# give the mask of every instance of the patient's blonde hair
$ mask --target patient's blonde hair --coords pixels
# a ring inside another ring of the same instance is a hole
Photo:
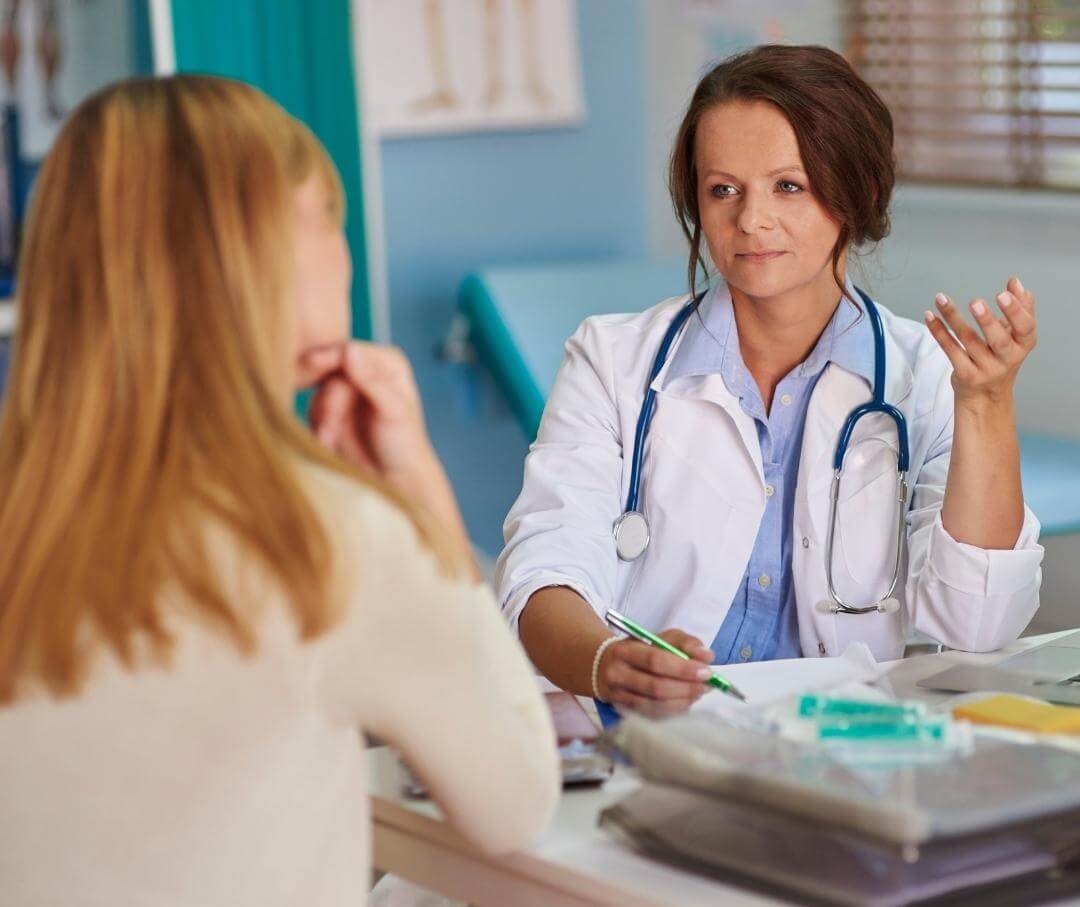
[[[335,169],[312,133],[259,91],[241,83],[213,77],[181,75],[119,83],[86,100],[66,123],[37,178],[17,282],[19,325],[11,376],[0,420],[0,703],[15,698],[20,680],[38,678],[56,695],[78,692],[94,644],[103,642],[131,667],[141,637],[162,657],[172,641],[162,614],[162,589],[177,588],[245,650],[253,649],[256,634],[242,602],[230,600],[230,579],[215,572],[207,524],[226,526],[286,593],[304,639],[324,631],[334,619],[331,541],[300,483],[296,465],[306,460],[345,472],[345,467],[321,449],[291,413],[295,190],[313,174],[324,177],[341,215],[342,193]]]

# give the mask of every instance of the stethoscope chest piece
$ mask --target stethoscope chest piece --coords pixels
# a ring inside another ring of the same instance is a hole
[[[644,515],[637,511],[626,511],[614,522],[613,531],[618,557],[624,561],[632,561],[641,556],[647,548],[650,540],[650,531],[648,523]]]

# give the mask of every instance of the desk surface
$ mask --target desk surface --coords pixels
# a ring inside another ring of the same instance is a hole
[[[525,851],[494,859],[478,853],[445,824],[433,804],[409,802],[401,797],[397,762],[388,750],[381,748],[370,751],[373,803],[374,866],[479,907],[512,904],[516,907],[562,907],[566,905],[632,905],[636,907],[727,905],[758,905],[782,903],[762,894],[665,865],[626,848],[596,826],[599,813],[635,790],[639,783],[631,769],[620,769],[603,788],[564,792],[553,824],[542,838]],[[916,688],[916,682],[954,663],[990,663],[1061,634],[1050,634],[1020,640],[1003,651],[989,655],[949,652],[898,661],[888,675],[897,695],[939,704],[951,696]]]

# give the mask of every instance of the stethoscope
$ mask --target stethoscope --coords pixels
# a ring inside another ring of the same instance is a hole
[[[866,293],[856,287],[872,323],[875,348],[873,397],[870,402],[857,406],[846,418],[840,433],[834,458],[834,471],[830,496],[830,514],[826,545],[826,578],[830,600],[818,603],[818,611],[836,614],[894,613],[900,608],[893,595],[898,584],[902,560],[908,487],[909,443],[906,421],[902,413],[884,400],[886,359],[884,330],[880,315],[875,304]],[[893,576],[888,591],[875,604],[860,606],[844,601],[837,592],[833,578],[833,556],[843,462],[857,422],[863,417],[877,412],[893,419],[898,435],[897,484],[898,515]],[[639,558],[647,548],[651,538],[648,520],[638,508],[644,446],[656,404],[656,393],[652,385],[666,362],[672,346],[688,319],[698,308],[704,296],[704,291],[684,306],[677,314],[665,333],[649,374],[647,388],[636,426],[629,486],[625,509],[612,526],[618,557],[626,562]]]

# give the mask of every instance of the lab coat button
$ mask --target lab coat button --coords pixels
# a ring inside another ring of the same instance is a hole
[[[752,648],[749,646],[745,646],[741,648],[739,655],[742,661],[747,661],[751,658],[752,654]]]
[[[808,537],[803,537],[801,541],[802,547],[807,550],[810,546],[810,541]]]

